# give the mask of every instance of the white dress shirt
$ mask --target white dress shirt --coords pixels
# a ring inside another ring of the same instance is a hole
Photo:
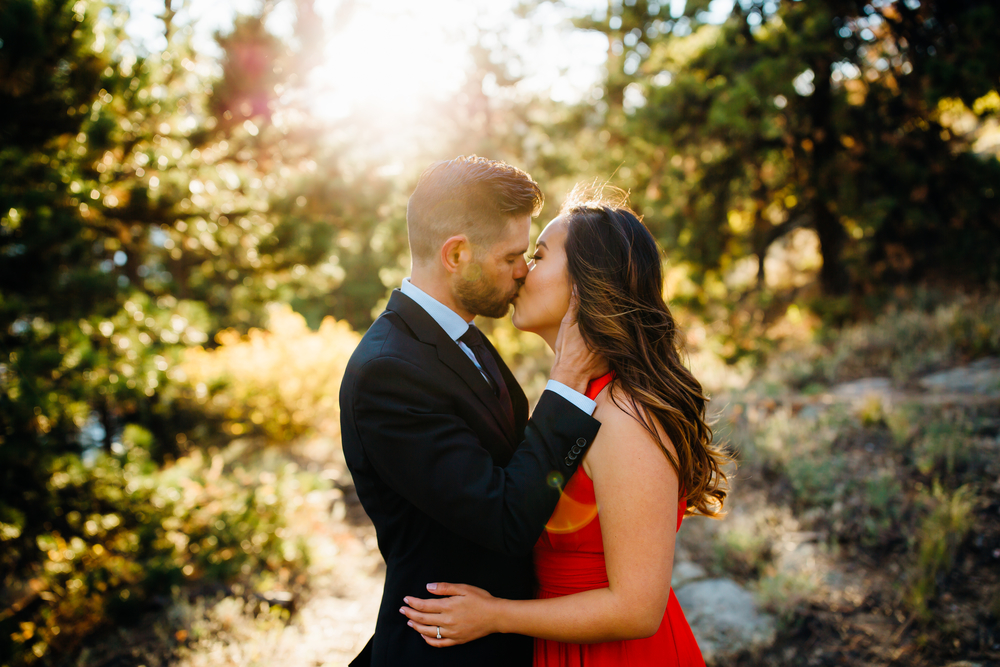
[[[426,311],[445,332],[451,338],[456,341],[459,347],[473,362],[483,375],[487,377],[471,349],[463,343],[458,340],[468,329],[472,322],[467,322],[455,312],[429,295],[425,292],[411,283],[409,278],[404,278],[400,289],[404,295],[410,298]],[[560,382],[550,379],[547,383],[545,389],[556,393],[589,415],[593,415],[596,408],[596,402]]]

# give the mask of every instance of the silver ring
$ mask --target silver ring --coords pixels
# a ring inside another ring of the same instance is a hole
[[[436,638],[438,639],[442,639],[441,630],[440,626],[437,626],[437,633]]]

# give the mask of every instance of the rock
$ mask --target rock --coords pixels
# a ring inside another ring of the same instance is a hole
[[[946,370],[926,376],[919,381],[920,386],[929,391],[936,392],[948,392],[968,394],[995,394],[1000,393],[1000,358],[991,357],[978,360],[971,364]]]
[[[798,542],[792,540],[787,541],[778,549],[777,559],[780,571],[791,573],[806,572],[814,570],[816,565],[815,563],[818,550],[815,544],[806,542]]]
[[[708,579],[687,583],[674,591],[696,638],[706,661],[711,664],[723,661],[742,651],[764,648],[774,642],[776,631],[776,625],[773,617],[759,610],[752,595],[734,581],[727,579]]]
[[[675,589],[696,580],[707,578],[707,573],[703,567],[691,561],[678,561],[673,565],[671,586]]]
[[[804,405],[798,414],[799,419],[810,421],[817,419],[822,413],[821,409],[815,405]]]
[[[863,400],[873,395],[883,399],[891,399],[895,392],[890,379],[882,377],[872,377],[849,382],[841,383],[830,388],[830,393],[837,398],[855,401]]]

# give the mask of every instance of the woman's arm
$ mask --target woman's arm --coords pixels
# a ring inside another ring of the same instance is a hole
[[[656,443],[633,417],[625,413],[603,395],[595,416],[603,424],[583,463],[593,480],[600,514],[609,587],[556,598],[537,600],[506,600],[492,597],[480,588],[440,583],[434,593],[451,597],[428,600],[406,598],[408,606],[400,609],[431,646],[448,646],[465,642],[495,632],[515,633],[571,643],[591,643],[645,637],[654,634],[660,625],[669,596],[677,516],[678,486],[677,475]],[[436,639],[439,625],[443,639]]]

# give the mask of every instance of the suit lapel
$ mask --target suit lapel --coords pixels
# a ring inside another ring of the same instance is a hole
[[[472,361],[458,346],[455,342],[448,339],[453,345],[441,345],[437,347],[440,360],[463,378],[468,386],[489,409],[497,422],[502,428],[509,443],[513,443],[514,435],[514,424],[510,423],[498,399],[490,386],[479,370]]]
[[[487,407],[502,430],[512,451],[517,443],[514,427],[507,418],[501,405],[488,383],[474,363],[444,331],[425,310],[397,289],[393,290],[386,308],[395,312],[403,319],[421,342],[435,346],[440,360],[444,364],[463,380],[470,390]],[[500,359],[498,363],[508,385],[508,390],[514,401],[514,393],[511,389],[511,380],[506,379],[510,373]],[[497,356],[491,345],[487,342],[492,353]],[[518,389],[518,394],[523,396],[523,392]],[[515,380],[513,386],[517,386]]]

